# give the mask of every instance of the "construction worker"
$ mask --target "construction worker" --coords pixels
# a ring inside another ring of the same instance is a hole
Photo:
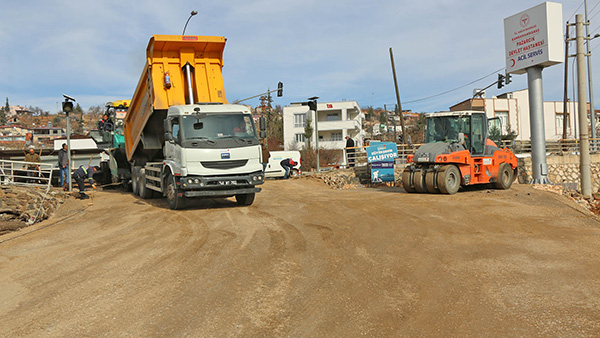
[[[35,153],[35,150],[33,146],[29,147],[29,148],[28,152],[25,157],[25,162],[31,162],[23,166],[23,168],[27,167],[27,176],[30,177],[39,177],[39,168],[40,168],[39,164],[34,164],[37,163],[41,163],[41,159],[39,155]],[[34,183],[37,181],[32,179],[28,179],[26,183]]]
[[[355,159],[354,154],[355,156],[355,151],[354,146],[355,148],[355,143],[353,139],[351,137],[347,136],[345,137],[346,141],[346,150],[348,165],[350,167],[354,167],[355,163]]]
[[[299,164],[297,163],[290,158],[287,159],[285,159],[280,162],[281,167],[285,170],[284,179],[288,179],[291,171],[295,165]]]
[[[63,142],[62,147],[63,148],[58,151],[58,162],[60,177],[60,186],[68,186],[69,178],[69,166],[68,159],[67,144]]]
[[[97,167],[89,166],[90,165],[84,166],[83,165],[76,169],[73,173],[73,177],[77,183],[80,194],[79,197],[81,199],[86,199],[90,197],[84,193],[85,187],[84,179],[89,179],[89,183],[91,184],[93,189],[97,189],[93,179],[93,174],[97,171]]]
[[[267,147],[265,138],[264,140],[263,138],[260,142],[261,147],[262,161],[261,160],[263,167],[263,175],[265,174],[266,168],[268,164],[270,156],[270,153]]]

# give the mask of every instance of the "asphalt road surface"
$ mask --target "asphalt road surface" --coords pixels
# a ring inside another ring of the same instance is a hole
[[[453,195],[406,194],[399,188],[337,191],[309,178],[267,182],[251,207],[238,207],[233,200],[197,201],[184,211],[169,211],[165,200],[143,200],[121,191],[96,192],[93,201],[67,201],[51,219],[22,231],[0,237],[0,337],[120,337],[227,337],[234,336],[347,337],[550,336],[585,337],[600,336],[600,221],[560,196],[518,184],[508,191],[473,189]]]

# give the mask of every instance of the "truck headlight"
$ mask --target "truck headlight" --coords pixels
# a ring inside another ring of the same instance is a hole
[[[199,179],[195,178],[197,179],[194,179],[194,183],[197,184],[199,183]]]

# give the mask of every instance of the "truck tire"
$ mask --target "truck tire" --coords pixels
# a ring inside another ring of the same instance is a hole
[[[416,191],[420,193],[426,193],[427,189],[425,183],[425,172],[422,170],[416,170],[414,173],[414,186]]]
[[[238,205],[244,206],[248,206],[252,204],[255,198],[255,193],[252,193],[248,194],[241,194],[235,195],[235,198]]]
[[[494,184],[497,189],[507,190],[511,187],[513,180],[513,170],[509,164],[507,163],[502,163],[499,167],[497,180]]]
[[[454,165],[447,165],[442,168],[438,173],[437,181],[440,192],[444,194],[455,194],[459,190],[461,182],[461,174],[459,169]]]
[[[175,178],[172,174],[167,179],[167,198],[170,209],[175,210],[179,210],[185,207],[186,201],[186,197],[183,195],[178,195],[181,193],[175,182]]]
[[[132,180],[132,191],[134,195],[139,195],[140,191],[140,183],[139,176],[141,168],[140,166],[133,166],[132,169],[131,182]]]
[[[141,169],[139,172],[139,183],[140,181],[139,188],[139,194],[142,199],[149,199],[154,197],[154,190],[147,188],[147,181],[145,173],[145,169]]]
[[[406,169],[403,171],[402,178],[402,183],[404,190],[408,193],[413,193],[417,191],[412,187],[411,186],[411,173],[410,169]]]

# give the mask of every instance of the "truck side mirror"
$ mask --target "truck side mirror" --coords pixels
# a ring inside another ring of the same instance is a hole
[[[173,137],[171,127],[171,122],[169,119],[165,119],[163,122],[164,136],[165,141],[170,142],[174,141],[173,140]]]
[[[264,117],[260,117],[259,121],[259,125],[261,132],[267,130],[267,125],[265,117],[263,116]]]
[[[169,132],[170,133],[172,132],[171,128],[171,124],[169,119],[165,119],[163,122],[163,128],[165,133]]]

